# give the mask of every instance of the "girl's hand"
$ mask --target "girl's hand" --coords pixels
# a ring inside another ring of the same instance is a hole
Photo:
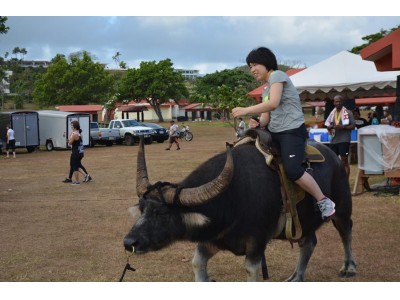
[[[241,107],[237,107],[233,109],[232,112],[233,117],[236,117],[246,115],[246,108]]]
[[[249,122],[249,127],[251,128],[255,128],[259,127],[260,123],[253,119],[250,119]]]

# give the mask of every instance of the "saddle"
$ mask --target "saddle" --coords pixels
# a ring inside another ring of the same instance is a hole
[[[297,242],[302,236],[302,229],[297,212],[296,205],[305,198],[305,192],[296,184],[287,178],[287,177],[282,164],[279,151],[272,146],[272,139],[270,135],[267,131],[259,129],[249,129],[245,132],[245,136],[238,140],[233,146],[235,147],[244,144],[253,143],[260,152],[265,158],[267,166],[277,170],[280,177],[282,189],[282,201],[283,203],[280,218],[273,238],[280,236],[284,229],[285,231],[285,237],[291,242]],[[303,162],[307,165],[306,170],[311,169],[310,164],[313,163],[321,163],[325,161],[325,158],[319,150],[311,145],[307,144],[305,148],[305,157]]]

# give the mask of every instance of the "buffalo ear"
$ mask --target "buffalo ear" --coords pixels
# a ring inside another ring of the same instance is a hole
[[[182,216],[182,220],[185,225],[187,228],[200,227],[208,225],[210,221],[205,215],[198,213],[183,213]]]

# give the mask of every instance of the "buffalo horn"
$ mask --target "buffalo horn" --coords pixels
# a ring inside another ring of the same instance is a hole
[[[224,191],[229,184],[233,176],[233,159],[231,149],[227,147],[227,159],[224,168],[218,177],[207,183],[198,187],[182,189],[179,195],[179,199],[181,204],[189,206],[202,204],[212,199]],[[143,195],[151,185],[148,176],[144,152],[144,145],[143,140],[141,137],[137,159],[137,178],[136,189],[138,197],[142,197]],[[163,193],[166,203],[173,203],[175,195],[176,189],[169,187],[163,187]]]
[[[179,195],[180,202],[184,205],[190,206],[202,204],[208,201],[217,196],[224,191],[229,184],[233,176],[233,159],[231,149],[227,147],[227,159],[224,168],[218,177],[211,181],[205,184],[198,187],[182,189]],[[174,190],[176,189],[170,189],[164,192],[164,196],[167,202],[173,202],[174,196],[175,195]]]
[[[137,175],[136,188],[137,194],[139,198],[143,196],[143,195],[147,190],[148,186],[152,185],[150,184],[148,176],[146,163],[144,151],[144,145],[143,138],[140,138],[140,142],[139,147],[137,158]]]

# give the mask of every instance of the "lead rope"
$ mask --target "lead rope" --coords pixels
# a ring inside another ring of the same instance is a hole
[[[125,266],[120,279],[119,282],[122,282],[127,270],[134,271],[135,271],[135,267],[134,269],[130,264],[129,261],[130,255],[131,257],[133,253],[129,254],[126,251],[127,261],[127,262]]]

